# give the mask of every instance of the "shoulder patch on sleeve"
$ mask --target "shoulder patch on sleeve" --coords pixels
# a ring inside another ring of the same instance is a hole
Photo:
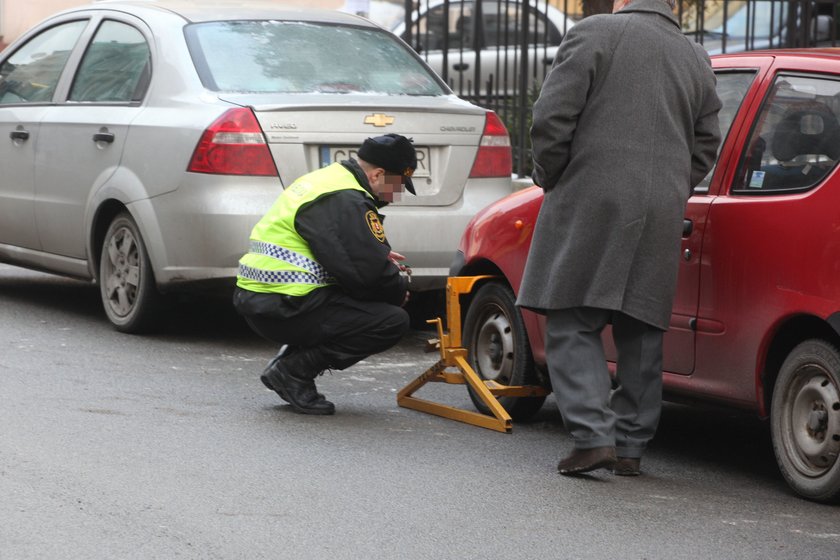
[[[365,215],[365,220],[371,232],[376,239],[381,242],[385,242],[385,235],[384,228],[376,212],[369,210]]]

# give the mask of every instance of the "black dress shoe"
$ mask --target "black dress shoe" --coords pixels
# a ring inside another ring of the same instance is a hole
[[[315,388],[314,377],[306,377],[295,375],[280,361],[274,361],[261,376],[261,381],[269,388],[273,390],[284,400],[290,404],[295,411],[303,414],[320,415],[331,415],[335,413],[335,407],[333,403],[325,399]]]
[[[620,476],[637,476],[641,474],[640,469],[640,458],[636,458],[618,457],[617,461],[613,467],[613,474]]]
[[[602,468],[611,468],[617,461],[614,447],[609,446],[586,449],[574,449],[570,455],[558,463],[558,471],[563,475],[571,475],[588,472]]]

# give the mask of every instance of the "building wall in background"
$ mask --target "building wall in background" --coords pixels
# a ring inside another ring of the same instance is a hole
[[[36,23],[50,15],[67,8],[90,3],[89,0],[0,0],[0,40],[4,46],[12,41]]]

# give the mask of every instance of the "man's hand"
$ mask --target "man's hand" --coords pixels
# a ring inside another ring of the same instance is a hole
[[[406,271],[409,267],[406,265],[401,263],[401,261],[404,261],[406,257],[403,255],[394,251],[390,251],[388,258],[398,267],[400,271]]]
[[[411,268],[407,265],[402,263],[401,261],[404,261],[406,257],[399,253],[392,251],[389,254],[389,259],[399,268],[400,272],[404,274],[407,277],[409,284],[411,280]],[[405,296],[402,306],[405,306],[408,302],[410,298],[410,293],[407,289]]]
[[[407,275],[410,283],[410,277],[412,273],[410,266],[401,262],[405,260],[405,256],[394,251],[389,252],[389,259],[397,266],[399,270]]]

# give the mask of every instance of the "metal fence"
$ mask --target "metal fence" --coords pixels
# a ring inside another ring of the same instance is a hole
[[[514,151],[514,172],[524,176],[530,173],[531,160],[528,134],[532,103],[553,60],[557,47],[568,29],[595,5],[611,5],[612,1],[596,0],[405,0],[405,19],[394,28],[441,76],[459,96],[497,112],[510,130]],[[757,49],[824,46],[840,46],[840,3],[836,0],[678,0],[675,13],[681,22],[684,33],[705,47],[710,54],[738,52]]]

